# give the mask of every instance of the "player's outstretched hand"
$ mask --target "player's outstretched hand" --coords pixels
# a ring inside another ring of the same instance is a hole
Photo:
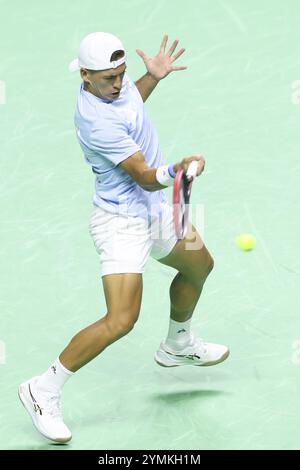
[[[167,53],[165,51],[168,40],[168,35],[164,35],[158,54],[152,58],[148,57],[142,50],[136,49],[137,54],[142,58],[144,62],[148,72],[156,81],[158,81],[166,77],[170,72],[184,70],[188,68],[185,66],[173,66],[173,64],[185,51],[184,47],[175,53],[175,50],[179,42],[176,38]]]

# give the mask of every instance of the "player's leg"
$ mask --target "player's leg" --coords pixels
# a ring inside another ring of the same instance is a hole
[[[186,238],[183,240],[178,240],[171,251],[167,256],[157,259],[160,263],[172,267],[178,271],[170,286],[170,320],[169,331],[166,340],[162,342],[160,347],[155,356],[156,361],[161,365],[166,366],[175,366],[187,364],[198,365],[213,365],[223,361],[229,356],[229,349],[225,346],[212,343],[205,343],[199,338],[194,337],[191,333],[190,329],[192,316],[202,291],[205,282],[209,274],[213,268],[213,259],[202,240],[198,232],[194,226],[190,224]]]
[[[20,397],[38,430],[47,437],[58,442],[66,442],[71,439],[71,434],[63,421],[62,415],[59,411],[59,403],[61,388],[71,375],[85,364],[95,357],[109,345],[130,331],[138,317],[141,303],[142,291],[142,275],[152,244],[148,231],[148,224],[145,219],[109,212],[95,205],[91,214],[89,228],[95,247],[100,257],[102,277],[107,307],[107,312],[103,317],[78,333],[46,372],[42,375],[22,384],[19,390]]]
[[[61,354],[59,358],[62,364],[69,370],[74,372],[90,361],[106,348],[110,344],[128,333],[133,327],[137,319],[139,314],[142,296],[142,274],[127,273],[125,274],[114,274],[103,276],[103,284],[107,308],[107,312],[105,316],[91,325],[81,331],[74,337],[66,348]]]
[[[78,333],[46,372],[40,376],[35,377],[24,383],[19,387],[19,397],[30,415],[35,426],[39,432],[49,439],[61,443],[68,442],[72,436],[70,431],[64,423],[60,408],[60,396],[62,387],[73,373],[94,358],[109,345],[129,332],[133,327],[139,315],[142,295],[142,274],[128,273],[124,274],[114,274],[103,276],[103,283],[107,307],[107,312],[105,316]]]
[[[177,242],[171,252],[166,256],[158,260],[161,263],[171,267],[178,271],[170,287],[170,300],[171,306],[170,313],[170,317],[177,322],[184,322],[190,319],[196,306],[202,291],[205,282],[210,272],[212,271],[214,263],[213,259],[202,240],[196,228],[191,223],[186,238]]]

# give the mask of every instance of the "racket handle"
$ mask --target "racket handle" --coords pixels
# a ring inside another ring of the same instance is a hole
[[[186,173],[186,176],[194,178],[196,176],[198,167],[198,161],[195,161],[195,160],[191,162]]]

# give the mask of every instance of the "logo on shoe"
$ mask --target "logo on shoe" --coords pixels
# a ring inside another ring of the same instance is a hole
[[[178,334],[182,332],[186,332],[186,330],[185,329],[181,329],[177,331]]]
[[[190,359],[194,360],[196,357],[196,359],[200,359],[200,356],[196,355],[198,354],[194,354],[192,355],[188,355],[187,358]]]
[[[51,366],[51,368],[54,374],[56,374],[56,366],[52,365],[54,366]]]
[[[32,394],[30,386],[30,384],[28,384],[29,392],[33,403],[34,409],[34,410],[37,414],[39,412],[41,416],[42,414],[42,410],[41,408],[36,401],[36,400]]]
[[[37,414],[39,412],[40,415],[42,415],[42,410],[38,404],[34,404],[34,410]]]
[[[201,357],[196,354],[185,355],[181,355],[177,354],[174,356],[178,357],[185,358],[192,360],[196,359],[195,358],[197,359],[201,359]]]

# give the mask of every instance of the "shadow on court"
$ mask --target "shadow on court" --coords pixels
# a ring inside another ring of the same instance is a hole
[[[216,390],[192,390],[194,391],[174,392],[170,392],[154,394],[152,397],[153,400],[157,402],[162,402],[169,405],[178,404],[178,402],[188,401],[197,399],[198,400],[219,397],[217,396],[231,395],[227,392]]]

